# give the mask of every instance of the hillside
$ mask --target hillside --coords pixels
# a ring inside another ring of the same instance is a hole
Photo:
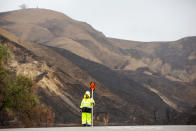
[[[72,19],[62,13],[44,9],[26,9],[24,10],[20,10],[2,13],[0,15],[0,27],[8,31],[25,40],[35,43],[66,49],[77,55],[89,60],[102,64],[112,69],[129,70],[136,70],[140,68],[147,68],[153,71],[161,74],[173,81],[190,82],[196,80],[196,54],[194,49],[196,48],[196,37],[189,37],[181,39],[176,41],[168,42],[142,42],[122,40],[112,38],[108,38],[104,36],[104,34],[92,28],[91,26],[84,22],[80,22]]]
[[[9,64],[8,68],[17,74],[21,74],[29,76],[36,83],[41,102],[51,107],[55,115],[55,124],[80,124],[80,117],[79,106],[84,92],[88,89],[90,81],[95,81],[97,88],[95,94],[96,105],[95,110],[95,125],[127,125],[150,124],[194,124],[196,116],[195,107],[196,103],[195,72],[195,37],[186,38],[173,42],[149,42],[151,43],[128,41],[110,38],[105,37],[102,33],[95,30],[88,24],[74,20],[61,13],[43,9],[27,9],[9,12],[0,13],[0,37],[13,53],[14,57]]]
[[[140,68],[147,68],[152,71],[155,72],[159,73],[163,75],[167,78],[173,81],[191,82],[195,80],[196,78],[196,69],[196,56],[195,52],[196,44],[196,37],[188,37],[176,41],[168,42],[140,42],[128,41],[116,39],[110,39],[111,43],[116,47],[120,48],[121,52],[122,53],[126,56],[132,57],[131,58],[131,60],[124,67],[125,70],[136,70]]]
[[[107,42],[107,40],[103,34],[95,30],[89,25],[83,22],[75,21],[61,13],[49,10],[37,9],[29,9],[27,10],[20,10],[12,12],[6,13],[1,13],[0,17],[0,26],[8,31],[13,33],[17,36],[32,42],[46,45],[50,45],[67,49],[78,55],[93,61],[100,63],[104,63],[112,67],[114,63],[120,63],[121,61],[118,55],[112,52],[110,48],[107,47],[104,42]]]
[[[82,98],[83,94],[88,87],[88,81],[95,80],[98,87],[96,90],[95,97],[97,105],[95,108],[95,113],[96,119],[95,124],[117,125],[140,124],[177,124],[183,123],[186,121],[170,117],[168,119],[165,115],[176,115],[177,118],[181,113],[166,104],[162,100],[159,96],[151,92],[135,81],[120,75],[104,66],[81,58],[67,51],[62,54],[62,52],[58,51],[62,56],[53,51],[60,50],[54,48],[50,51],[50,48],[35,44],[26,42],[16,37],[5,31],[1,30],[1,39],[8,44],[9,48],[14,54],[14,59],[9,64],[9,68],[17,74],[22,74],[27,75],[35,81],[38,88],[40,99],[41,101],[52,108],[55,113],[55,123],[72,124],[80,124],[80,114],[77,107],[79,107],[81,98]],[[73,64],[67,59],[65,57],[72,59]],[[110,76],[113,76],[111,80],[105,79]],[[67,57],[66,54],[72,55],[72,57]],[[90,74],[83,70],[86,69]],[[56,61],[56,59],[60,59],[61,61]],[[122,89],[118,87],[122,85]],[[103,75],[102,72],[106,73]],[[101,77],[105,76],[105,78]]]
[[[7,44],[3,43],[2,42],[0,38],[0,128],[17,127],[32,127],[45,126],[46,124],[49,126],[53,126],[55,114],[52,112],[51,108],[47,106],[43,103],[40,103],[39,98],[37,94],[37,89],[35,86],[34,82],[29,78],[28,77],[21,74],[17,75],[8,68],[8,64],[12,56],[12,54],[8,48]]]

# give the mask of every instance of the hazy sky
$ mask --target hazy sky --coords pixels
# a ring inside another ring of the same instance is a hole
[[[14,10],[19,9],[19,5],[25,3],[29,8],[33,8],[37,7],[50,9],[62,12],[74,19],[87,22],[91,25],[96,29],[104,33],[106,36],[124,39],[142,41],[165,41],[176,40],[183,37],[188,36],[196,36],[196,0],[0,0],[0,12]]]

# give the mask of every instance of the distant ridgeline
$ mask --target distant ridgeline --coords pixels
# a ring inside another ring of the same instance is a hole
[[[12,54],[8,48],[5,42],[2,42],[2,40],[0,40],[0,128],[9,127],[34,127],[47,126],[51,126],[53,125],[54,115],[50,108],[43,104],[41,104],[36,93],[37,91],[35,87],[34,82],[30,79],[28,77],[19,75],[18,77],[14,72],[12,72],[6,68],[7,63],[12,59]]]

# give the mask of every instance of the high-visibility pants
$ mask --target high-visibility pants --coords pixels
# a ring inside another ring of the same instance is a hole
[[[91,124],[91,113],[83,112],[82,113],[82,124],[92,125]]]

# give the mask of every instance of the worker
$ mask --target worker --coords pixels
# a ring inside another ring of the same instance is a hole
[[[81,103],[80,110],[81,113],[82,111],[82,125],[85,126],[91,126],[91,118],[92,108],[95,104],[95,100],[94,102],[93,98],[90,98],[90,91],[86,91],[84,95],[84,97]]]

